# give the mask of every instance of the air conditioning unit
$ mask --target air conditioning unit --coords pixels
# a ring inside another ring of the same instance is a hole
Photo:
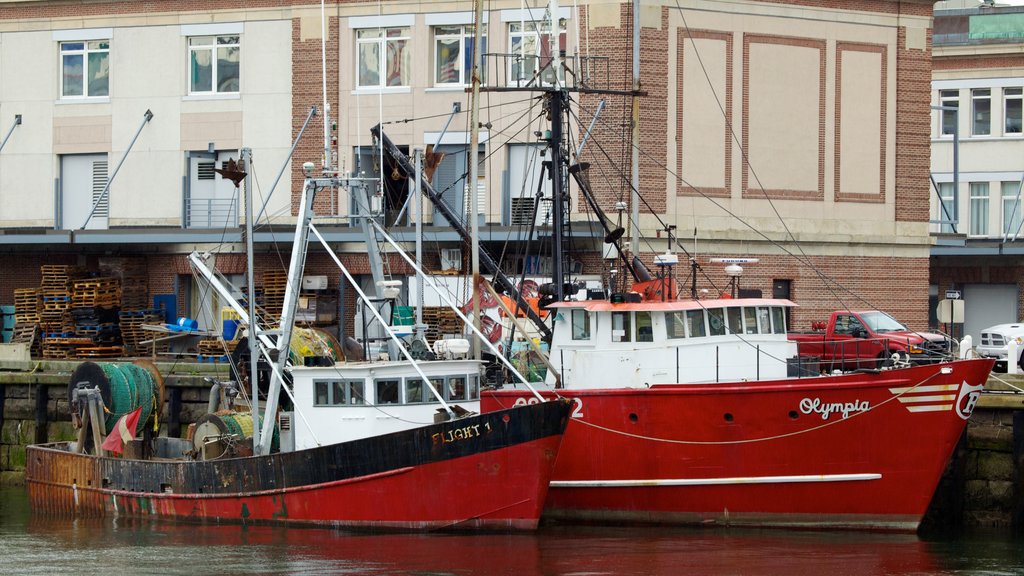
[[[457,271],[462,269],[462,250],[458,248],[441,249],[441,270],[455,270]]]
[[[302,279],[302,290],[323,290],[327,288],[327,282],[328,284],[327,276],[304,276]]]

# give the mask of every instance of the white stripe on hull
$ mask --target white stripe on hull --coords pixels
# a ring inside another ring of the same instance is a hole
[[[806,475],[746,477],[716,478],[625,480],[558,481],[550,481],[551,488],[600,488],[682,486],[731,485],[752,484],[811,483],[877,480],[883,476],[877,473],[854,474]]]

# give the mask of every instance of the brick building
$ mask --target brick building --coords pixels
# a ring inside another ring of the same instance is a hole
[[[932,93],[932,176],[935,186],[931,196],[932,232],[936,240],[931,254],[932,295],[944,295],[946,290],[958,290],[963,294],[965,310],[964,329],[977,343],[981,330],[992,325],[1020,321],[1024,280],[1024,239],[1021,228],[1021,182],[1024,177],[1024,132],[1022,128],[1022,92],[1024,88],[1024,8],[969,2],[941,2],[936,5]]]
[[[479,195],[482,240],[508,271],[544,273],[546,259],[533,260],[519,250],[549,243],[550,203],[542,197],[538,215],[530,210],[537,196],[551,195],[540,182],[546,114],[537,93],[489,90],[482,96],[480,181],[467,186],[469,56],[473,3],[329,2],[324,5],[293,0],[105,1],[78,3],[24,0],[0,3],[0,129],[8,135],[0,154],[0,303],[12,303],[15,289],[40,285],[42,264],[74,264],[96,271],[114,259],[136,258],[148,272],[148,294],[169,296],[178,315],[199,316],[205,294],[185,259],[191,249],[217,251],[217,268],[237,279],[244,273],[241,199],[232,184],[214,178],[211,169],[249,147],[258,219],[256,277],[286,266],[304,161],[323,162],[325,139],[333,142],[331,164],[344,172],[382,175],[380,201],[386,218],[405,242],[413,239],[404,176],[374,155],[369,128],[379,122],[403,150],[434,145],[447,154],[433,179],[457,211],[465,212],[469,190]],[[575,151],[593,117],[598,117],[581,159],[589,163],[600,208],[637,235],[644,260],[665,249],[668,226],[702,266],[701,289],[725,291],[726,275],[707,260],[714,255],[755,257],[740,286],[798,301],[792,324],[801,329],[836,307],[881,308],[919,329],[927,324],[929,285],[929,151],[932,1],[743,0],[735,2],[673,1],[644,2],[636,19],[640,28],[640,218],[630,222],[630,99],[613,94],[573,93],[569,129]],[[563,2],[556,19],[545,18],[547,2],[510,0],[486,2],[485,85],[494,89],[544,83],[553,25],[569,71],[563,82],[620,91],[632,88],[633,15],[630,1]],[[360,231],[348,218],[353,201],[343,189],[317,199],[320,228],[356,274],[369,273]],[[575,224],[576,271],[597,278],[609,272],[594,215],[573,189],[570,212]],[[325,254],[312,249],[307,274],[326,275],[350,333],[354,301]],[[442,268],[441,250],[460,247],[454,234],[424,201],[429,268]],[[386,271],[403,278],[408,272],[395,259]],[[324,93],[332,122],[324,128]],[[319,110],[303,129],[312,106]]]

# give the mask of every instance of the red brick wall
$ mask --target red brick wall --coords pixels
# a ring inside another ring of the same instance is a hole
[[[928,31],[926,50],[907,49],[905,29],[898,29],[897,69],[896,134],[895,198],[897,221],[925,222],[929,220],[930,130],[931,56],[931,30]]]

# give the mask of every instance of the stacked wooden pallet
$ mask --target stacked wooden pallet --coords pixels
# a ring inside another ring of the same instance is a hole
[[[40,329],[38,323],[16,323],[14,327],[11,342],[14,343],[25,343],[29,344],[30,350],[30,354],[35,357],[41,356],[42,350],[41,346]]]
[[[66,332],[74,330],[74,323],[72,318],[69,313],[71,301],[70,296],[64,295],[43,295],[43,304],[44,308],[40,314],[40,324],[43,332]]]
[[[42,291],[38,288],[23,288],[14,290],[16,323],[37,324],[40,322],[40,312],[42,308]]]
[[[157,325],[164,322],[164,316],[162,311],[150,309],[149,310],[123,311],[119,312],[119,322],[121,335],[126,351],[140,355],[148,355],[153,353],[153,344],[141,345],[140,342],[154,338],[156,333],[144,330],[142,325]],[[162,348],[167,348],[165,343]]]
[[[73,331],[74,324],[68,312],[71,303],[70,282],[81,274],[82,270],[78,267],[69,265],[41,265],[42,284],[41,284],[43,307],[40,312],[40,322],[43,333],[60,333]]]
[[[435,340],[443,339],[447,335],[461,335],[463,331],[462,321],[458,317],[454,311],[446,307],[424,307],[422,313],[424,322],[428,327],[424,335],[431,346]]]
[[[110,257],[100,258],[99,268],[102,275],[120,279],[121,291],[120,309],[125,310],[146,310],[153,307],[149,297],[148,278],[148,266],[145,258],[135,257]]]
[[[263,299],[262,306],[267,312],[266,317],[274,319],[278,319],[284,304],[284,299],[287,282],[287,272],[281,271],[265,271],[263,275],[262,290],[263,288]],[[260,305],[259,299],[256,305]]]
[[[108,308],[121,307],[121,284],[119,279],[112,277],[100,277],[73,281],[71,302],[72,307],[103,307]]]

